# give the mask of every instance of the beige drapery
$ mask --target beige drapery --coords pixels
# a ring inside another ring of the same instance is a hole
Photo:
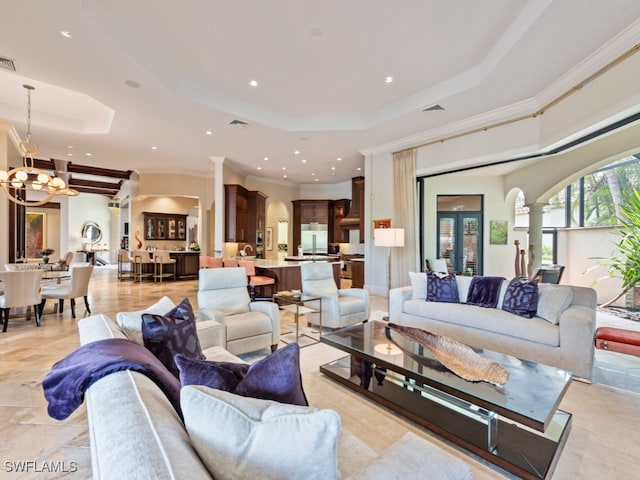
[[[408,271],[420,271],[419,262],[417,232],[418,219],[417,214],[416,167],[416,149],[409,149],[393,154],[394,196],[394,219],[391,227],[398,228],[404,228],[404,247],[391,248],[391,288],[402,286],[409,284]]]

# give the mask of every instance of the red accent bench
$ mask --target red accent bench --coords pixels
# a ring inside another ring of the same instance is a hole
[[[635,356],[640,356],[640,331],[634,331],[611,327],[598,327],[595,333],[595,348],[602,349]]]

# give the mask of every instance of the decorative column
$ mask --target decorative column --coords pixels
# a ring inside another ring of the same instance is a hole
[[[533,247],[533,265],[528,267],[535,273],[541,264],[542,252],[542,221],[544,209],[547,205],[546,203],[533,203],[531,204],[525,204],[529,209],[529,245]]]
[[[225,215],[224,214],[224,185],[223,164],[226,157],[210,157],[210,158],[214,164],[214,255],[212,256],[221,257],[223,252]]]

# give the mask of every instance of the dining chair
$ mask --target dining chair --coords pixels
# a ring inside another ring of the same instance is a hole
[[[35,270],[15,271],[6,271],[0,272],[0,277],[3,293],[0,297],[0,319],[3,323],[3,332],[6,332],[11,308],[24,307],[33,307],[36,319],[36,325],[40,327],[40,312],[39,305],[41,301],[40,286],[43,270],[39,269]]]
[[[270,300],[271,297],[264,297],[264,286],[271,286],[271,292],[275,294],[277,279],[273,277],[265,275],[257,275],[254,261],[240,260],[238,262],[239,267],[243,267],[246,271],[248,279],[248,284],[250,291],[250,297],[252,301],[260,299]],[[260,297],[256,299],[258,290]]]
[[[564,265],[547,265],[539,268],[533,276],[532,278],[533,280],[537,279],[539,283],[546,283],[559,284],[563,274],[565,267]]]
[[[199,256],[199,264],[200,268],[223,268],[223,262],[222,258],[218,257],[214,257],[203,255]]]
[[[64,303],[64,299],[70,299],[72,318],[76,318],[75,309],[75,298],[84,297],[84,301],[87,313],[91,314],[88,298],[88,287],[94,266],[91,264],[86,264],[78,265],[72,264],[70,268],[70,278],[69,282],[43,287],[41,292],[42,300],[40,304],[40,313],[44,310],[45,304],[47,299],[57,299],[59,302],[59,313],[63,313]]]
[[[147,250],[134,250],[133,254],[134,264],[134,277],[135,281],[142,282],[143,278],[152,278],[154,273],[153,270],[153,261],[150,254]],[[150,266],[146,269],[145,266]]]
[[[171,258],[168,250],[156,250],[153,255],[154,271],[153,275],[154,281],[158,280],[162,282],[164,278],[172,278],[176,281],[176,260]],[[168,271],[163,270],[165,267],[173,267]]]

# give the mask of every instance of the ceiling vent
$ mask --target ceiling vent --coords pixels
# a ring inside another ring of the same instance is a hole
[[[424,112],[437,111],[446,110],[439,104],[435,104],[422,110]]]
[[[240,120],[235,119],[230,122],[229,121],[229,125],[239,125],[243,126],[248,125],[248,123]]]
[[[0,57],[0,69],[8,70],[13,72],[17,71],[14,60],[4,57]]]

